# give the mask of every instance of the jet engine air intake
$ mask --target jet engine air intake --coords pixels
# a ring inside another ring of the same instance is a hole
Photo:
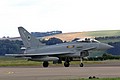
[[[82,51],[80,54],[81,57],[85,57],[89,56],[89,52],[85,50],[86,51]]]

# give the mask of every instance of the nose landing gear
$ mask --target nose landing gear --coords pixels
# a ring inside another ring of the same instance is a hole
[[[80,57],[80,67],[83,67],[84,65],[82,61],[84,61],[82,59],[84,58]]]
[[[80,67],[83,67],[85,65],[82,63],[80,63]]]

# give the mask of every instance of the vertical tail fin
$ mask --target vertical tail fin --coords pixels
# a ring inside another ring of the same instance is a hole
[[[25,29],[22,27],[18,27],[18,30],[20,34],[21,38],[26,49],[40,47],[44,45],[45,44],[43,44],[37,39],[33,36]]]

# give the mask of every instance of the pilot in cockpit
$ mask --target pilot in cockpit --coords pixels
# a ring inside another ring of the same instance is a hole
[[[100,42],[94,39],[88,38],[84,38],[86,39],[81,39],[77,40],[77,42],[81,42],[88,43],[98,43]]]

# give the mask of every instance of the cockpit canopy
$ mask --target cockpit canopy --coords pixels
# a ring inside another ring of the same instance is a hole
[[[100,42],[94,39],[89,38],[86,38],[82,39],[76,40],[76,42],[89,43],[100,43]]]

